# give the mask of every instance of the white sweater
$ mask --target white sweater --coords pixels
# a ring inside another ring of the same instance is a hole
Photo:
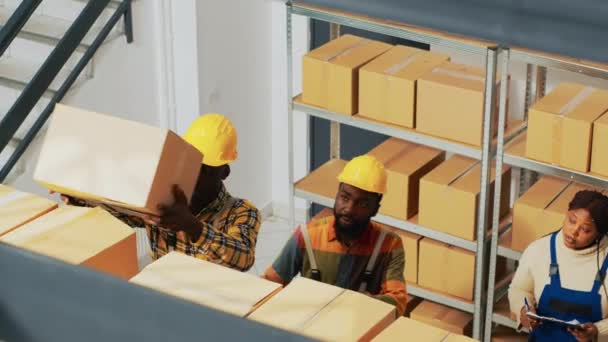
[[[524,303],[524,298],[527,297],[529,304],[536,307],[545,286],[550,283],[549,269],[550,261],[550,235],[538,240],[529,245],[523,253],[517,270],[509,288],[509,294],[510,309],[520,323],[520,311]],[[596,245],[583,250],[573,250],[566,247],[563,241],[562,233],[559,232],[556,238],[556,255],[560,273],[561,286],[570,290],[591,291],[597,272]],[[600,288],[599,292],[602,299],[602,314],[603,320],[595,323],[599,332],[599,341],[608,341],[608,302],[604,289]],[[600,244],[599,253],[601,266],[608,251],[608,239],[604,238]],[[607,278],[604,282],[608,288]]]

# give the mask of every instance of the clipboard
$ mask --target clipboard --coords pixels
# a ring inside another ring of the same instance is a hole
[[[567,328],[580,328],[582,323],[575,319],[574,320],[566,321],[551,317],[541,316],[531,312],[527,312],[526,315],[530,318],[543,322]]]

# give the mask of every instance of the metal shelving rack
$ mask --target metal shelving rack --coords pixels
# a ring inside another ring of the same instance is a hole
[[[492,159],[498,146],[492,143],[491,130],[494,118],[491,114],[496,99],[494,95],[498,56],[501,49],[492,43],[469,40],[415,27],[379,21],[359,16],[330,11],[309,6],[305,6],[288,1],[286,5],[287,23],[287,46],[288,90],[289,107],[288,112],[288,151],[293,152],[293,117],[296,111],[301,112],[308,117],[312,116],[332,121],[331,154],[333,158],[337,157],[336,146],[339,142],[339,128],[336,124],[344,124],[433,147],[480,160],[482,169],[477,236],[487,236],[489,220],[487,213],[490,202],[490,172]],[[485,56],[486,66],[483,131],[483,140],[481,149],[422,134],[413,130],[404,129],[352,116],[343,115],[305,104],[293,97],[292,79],[293,75],[292,46],[292,15],[298,15],[331,23],[335,33],[335,25],[343,25],[391,36],[429,44],[449,47],[476,54]],[[476,273],[473,303],[432,292],[414,285],[408,285],[408,290],[412,294],[432,301],[473,313],[473,337],[478,339],[482,338],[486,298],[486,272],[488,239],[479,238],[475,241],[467,241],[420,226],[414,222],[398,220],[387,216],[379,215],[376,220],[406,231],[461,247],[476,253]],[[295,202],[296,198],[328,206],[333,205],[333,199],[298,189],[294,180],[293,153],[289,153],[289,176],[291,223],[295,226]],[[500,103],[502,123],[505,117],[505,103]],[[506,84],[506,73],[502,72],[504,84]],[[504,139],[504,129],[498,139]],[[500,184],[499,178],[495,183]]]
[[[547,54],[524,49],[504,49],[502,64],[502,74],[508,74],[509,61],[517,61],[527,63],[526,99],[523,117],[527,118],[527,111],[534,102],[545,94],[546,88],[546,76],[547,68],[562,70],[608,80],[608,65],[604,65]],[[608,188],[608,178],[592,174],[575,171],[530,159],[525,156],[525,131],[509,143],[505,143],[502,136],[498,137],[496,160],[496,168],[501,167],[503,163],[527,171],[560,177],[572,181],[583,183],[597,187]],[[510,233],[500,237],[497,229],[493,229],[492,239],[490,243],[488,291],[484,336],[486,341],[491,340],[492,322],[514,328],[518,325],[508,317],[508,310],[497,310],[505,312],[494,312],[495,294],[506,292],[504,288],[498,290],[495,286],[496,264],[497,255],[516,261],[521,257],[521,253],[510,248]],[[500,197],[495,195],[494,202],[495,207],[500,204]],[[500,183],[497,179],[495,194],[499,194]],[[493,228],[498,227],[496,214],[493,218]],[[520,189],[520,194],[530,186],[529,182]],[[499,119],[504,121],[504,111],[501,111]],[[507,96],[502,93],[500,97]]]

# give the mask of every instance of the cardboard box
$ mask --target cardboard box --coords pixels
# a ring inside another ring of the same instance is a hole
[[[302,99],[305,103],[324,108],[334,112],[351,115],[358,112],[358,76],[360,67],[390,49],[392,45],[350,35],[344,35],[316,49],[311,51],[303,57],[303,88]]]
[[[499,326],[493,331],[491,341],[494,342],[524,342],[528,341],[528,335],[524,333],[519,333],[512,329],[507,327]]]
[[[156,215],[158,204],[171,204],[173,201],[172,184],[179,185],[189,200],[198,178],[202,157],[199,151],[170,131],[127,120],[57,104],[45,137],[34,175],[34,179],[49,189],[77,197],[103,202],[119,208],[123,208],[130,214],[144,213]]]
[[[133,283],[154,289],[199,304],[239,316],[244,317],[281,289],[281,285],[249,274],[238,271],[176,252],[171,252],[146,267],[136,276],[129,281]]]
[[[526,155],[530,158],[553,164],[558,164],[578,171],[585,172],[589,171],[590,161],[593,122],[608,110],[608,91],[600,90],[573,83],[562,83],[530,108],[529,115],[526,151]]]
[[[251,314],[248,318],[262,323],[317,339],[333,341],[369,341],[395,320],[395,308],[391,305],[356,292],[340,288],[305,278],[301,277],[295,279],[287,286]]]
[[[51,200],[31,194],[19,191],[4,185],[0,184],[0,236],[10,232],[15,229],[57,208],[58,204]]]
[[[455,334],[464,335],[471,335],[473,317],[471,314],[432,302],[424,300],[411,314],[411,318],[413,319],[450,332]]]
[[[569,203],[578,191],[592,188],[584,185],[568,182],[555,177],[543,176],[522,196],[515,202],[513,213],[512,238],[512,249],[518,251],[522,251],[532,242],[544,236],[560,229],[563,224]]]
[[[475,253],[437,241],[425,238],[421,240],[419,250],[418,284],[431,290],[451,295],[470,301],[473,299],[475,270]]]
[[[457,155],[455,155],[420,179],[420,200],[418,222],[422,226],[430,228],[468,240],[477,240],[478,205],[481,187],[480,188],[481,165],[478,161]],[[502,172],[501,199],[500,216],[502,217],[509,212],[509,207],[511,172],[510,167],[504,166]],[[492,162],[489,199],[493,199],[495,175],[495,166]],[[490,215],[492,215],[493,200],[490,200]]]
[[[390,325],[390,326],[380,333],[377,337],[372,340],[375,342],[391,342],[403,340],[434,342],[438,342],[442,341],[450,334],[448,331],[411,319],[401,317]]]
[[[417,85],[416,127],[418,131],[432,135],[475,146],[481,146],[483,133],[485,75],[485,69],[476,67],[445,62],[419,78]],[[497,121],[496,119],[492,132],[492,136],[496,135]],[[497,89],[500,83],[500,77],[497,77]],[[493,115],[498,116],[498,111],[494,110]]]
[[[404,277],[407,283],[411,283],[418,284],[418,272],[419,250],[419,244],[422,236],[416,234],[410,233],[400,229],[384,225],[383,226],[399,236],[401,238],[405,252],[405,264]]]
[[[71,264],[80,265],[125,279],[131,279],[138,271],[136,239],[134,230],[99,207],[94,208],[63,206],[1,237],[0,241],[34,252],[58,259]]]
[[[421,178],[442,162],[445,158],[445,152],[432,148],[393,138],[389,138],[368,153],[383,163],[387,172],[387,191],[383,197],[379,213],[405,220],[417,214],[418,210],[419,186]]]
[[[379,121],[410,128],[415,128],[416,85],[418,78],[442,63],[450,60],[448,55],[402,46],[395,46],[390,50],[372,61],[361,68],[359,74],[359,115],[371,118]]]
[[[297,182],[296,187],[299,189],[303,189],[328,198],[335,199],[339,186],[338,176],[343,169],[347,162],[347,161],[337,159],[333,159],[324,164],[320,167],[313,171],[306,177]]]
[[[454,342],[459,341],[474,341],[473,339],[444,330],[415,320],[402,317],[398,319],[373,340],[375,342],[389,342],[403,340],[421,341],[430,342],[437,342],[450,341]]]
[[[591,162],[591,172],[607,177],[608,177],[608,112],[594,122],[593,135]]]

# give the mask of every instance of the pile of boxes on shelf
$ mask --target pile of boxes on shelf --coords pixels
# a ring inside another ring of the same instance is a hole
[[[608,91],[573,83],[562,83],[530,108],[529,115],[526,150],[526,156],[532,159],[552,164],[583,173],[591,172],[601,176],[608,177],[608,154],[606,150],[608,146]]]
[[[562,83],[532,106],[528,113],[529,119],[526,143],[526,156],[532,159],[563,167],[570,170],[602,176],[608,176],[608,154],[605,150],[608,145],[608,91],[571,83]],[[579,190],[599,190],[589,186],[550,176],[543,176],[514,203],[511,248],[521,253],[530,243],[539,238],[559,229],[562,225],[569,202]]]
[[[451,63],[448,55],[402,46],[396,46],[350,35],[344,35],[308,53],[303,59],[303,91],[301,99],[303,103],[346,115],[353,115],[396,126],[415,130],[423,133],[474,146],[481,146],[485,82],[485,70],[473,66]],[[492,129],[496,133],[497,124]],[[494,109],[493,114],[497,115],[498,111]],[[500,80],[495,85],[500,87]]]
[[[303,60],[303,93],[297,101],[340,114],[349,115],[405,129],[413,129],[419,132],[476,147],[482,145],[482,134],[485,80],[485,71],[480,68],[452,63],[447,55],[401,46],[395,46],[350,35],[344,35],[308,53]],[[394,138],[390,138],[367,153],[384,163],[388,173],[387,191],[383,197],[380,214],[413,223],[469,241],[476,241],[481,169],[480,161],[456,155],[446,159],[443,151]],[[387,227],[402,237],[406,254],[405,278],[408,283],[469,302],[473,300],[475,272],[475,252],[393,228]],[[473,315],[424,300],[416,309],[412,301],[411,317],[460,334],[468,334]],[[331,160],[297,183],[297,187],[333,199],[339,186],[336,177],[347,162],[342,160]],[[501,171],[501,218],[509,213],[511,169],[506,166]],[[500,278],[506,275],[506,259],[499,258],[497,269]],[[490,185],[493,193],[496,170],[492,167]],[[495,124],[492,134],[496,134],[497,128]],[[496,107],[492,114],[497,115]],[[450,328],[441,325],[449,324]]]

